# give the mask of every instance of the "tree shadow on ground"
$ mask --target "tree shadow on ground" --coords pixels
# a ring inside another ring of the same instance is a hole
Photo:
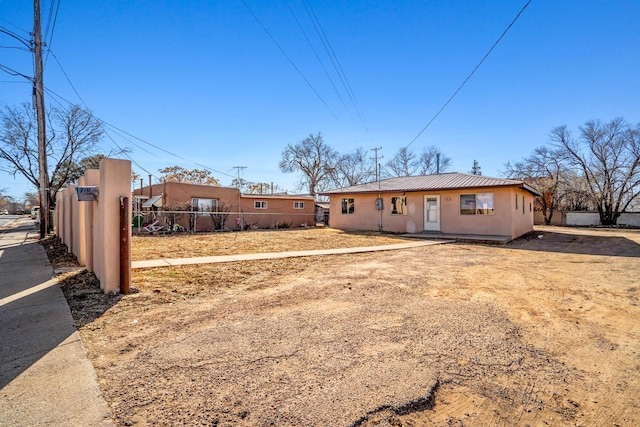
[[[573,229],[569,232],[563,232],[560,228],[558,231],[538,230],[527,234],[509,243],[507,246],[514,249],[520,249],[536,251],[566,253],[590,255],[628,257],[640,257],[640,244],[623,236],[615,235],[591,234],[587,232],[581,233],[577,230]]]

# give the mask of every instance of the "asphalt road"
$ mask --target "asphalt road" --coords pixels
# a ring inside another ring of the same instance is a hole
[[[21,217],[21,215],[0,215],[0,227],[2,227],[6,225],[13,220]]]

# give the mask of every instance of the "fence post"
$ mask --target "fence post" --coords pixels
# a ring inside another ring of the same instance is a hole
[[[129,294],[130,282],[131,263],[130,244],[129,219],[128,210],[130,209],[129,198],[127,197],[120,197],[120,293],[125,294]]]

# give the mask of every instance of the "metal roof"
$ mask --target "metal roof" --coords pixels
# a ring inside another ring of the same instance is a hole
[[[161,207],[162,207],[162,201],[163,195],[157,195],[159,196],[154,196],[150,198],[142,204],[143,209],[144,208],[151,208],[152,206]]]
[[[465,189],[476,189],[498,187],[519,187],[537,196],[541,195],[539,192],[521,181],[477,175],[466,174],[455,172],[450,173],[445,173],[419,176],[397,177],[359,185],[321,192],[321,195],[365,193],[393,192],[429,191],[442,190]]]

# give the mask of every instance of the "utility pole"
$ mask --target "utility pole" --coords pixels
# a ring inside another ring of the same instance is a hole
[[[50,230],[49,223],[49,216],[50,212],[49,203],[49,182],[46,151],[46,141],[44,93],[43,78],[42,46],[40,0],[34,0],[34,57],[35,63],[34,90],[35,105],[37,118],[38,140],[39,185],[40,221],[40,238],[43,239]]]
[[[380,170],[379,159],[383,159],[383,156],[378,157],[378,151],[383,149],[381,148],[383,147],[376,147],[370,150],[375,152],[376,177],[376,180],[379,185],[380,177]]]
[[[242,214],[241,201],[241,185],[240,176],[241,170],[247,168],[246,166],[235,166],[232,168],[237,169],[237,188],[239,189],[238,198],[238,211],[237,224],[239,225],[241,232],[244,228],[244,218]]]
[[[232,168],[237,169],[237,183],[236,185],[239,190],[241,187],[240,174],[242,169],[246,169],[248,167],[244,166],[235,166]]]
[[[379,192],[381,187],[380,180],[380,169],[379,160],[383,158],[383,156],[378,157],[378,151],[382,149],[382,147],[376,147],[370,150],[375,152],[376,177],[376,182],[377,180]],[[379,216],[378,231],[382,231],[383,227],[382,222],[382,201],[381,194],[382,193],[378,192],[376,203],[376,206],[379,212]]]

